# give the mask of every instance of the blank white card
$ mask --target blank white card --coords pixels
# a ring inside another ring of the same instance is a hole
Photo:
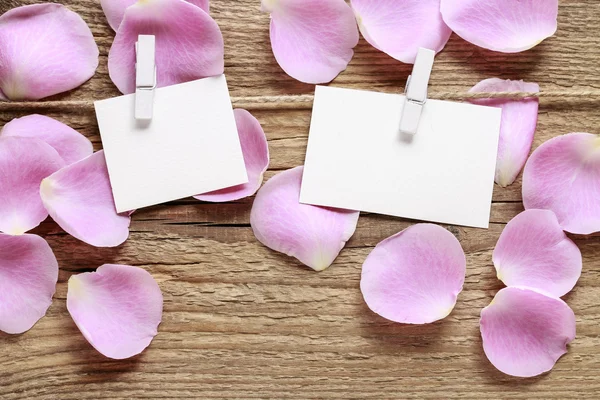
[[[149,123],[138,121],[134,118],[135,94],[95,102],[96,112],[117,211],[123,212],[246,183],[248,179],[226,80],[223,76],[198,80],[155,90],[153,118]]]
[[[502,109],[429,99],[424,108],[417,134],[413,138],[400,134],[399,127],[406,96],[319,86],[316,90],[300,199],[301,203],[370,212],[427,221],[485,228],[489,226],[490,213]]]

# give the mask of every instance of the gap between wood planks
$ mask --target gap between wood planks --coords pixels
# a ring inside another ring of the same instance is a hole
[[[443,100],[502,99],[510,99],[514,100],[530,98],[538,98],[545,102],[574,103],[590,103],[600,101],[600,90],[580,89],[582,90],[525,92],[468,93],[462,92],[434,92],[429,94],[429,98]],[[232,102],[235,107],[249,109],[311,109],[314,101],[314,94],[300,95],[261,96],[251,97],[231,97]],[[0,111],[24,111],[47,110],[79,110],[83,112],[92,112],[94,108],[94,100],[81,100],[65,101],[60,100],[56,101],[0,102]]]

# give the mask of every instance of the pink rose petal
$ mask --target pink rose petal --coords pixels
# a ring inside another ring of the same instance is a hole
[[[92,144],[87,138],[68,126],[54,119],[44,116],[35,114],[19,118],[17,118],[6,124],[0,133],[2,137],[16,136],[19,137],[30,137],[37,138],[45,142],[54,148],[66,163],[68,165],[87,157],[93,153],[93,148]]]
[[[0,232],[16,235],[22,234],[34,228],[47,218],[48,214],[42,202],[39,192],[40,184],[44,178],[49,176],[64,166],[64,162],[57,152],[48,144],[38,139],[33,138],[7,137],[1,136],[0,141]]]
[[[117,214],[111,188],[105,158],[102,150],[87,158],[63,168],[42,181],[40,192],[43,202],[50,215],[62,229],[76,238],[91,245],[98,247],[112,247],[120,245],[127,240],[129,233],[130,218],[129,213]]]
[[[331,265],[354,232],[358,221],[359,212],[350,211],[319,207],[299,203],[303,167],[297,167],[280,173],[272,178],[259,190],[253,205],[250,218],[252,228],[257,239],[266,246],[274,250],[296,258],[309,267],[317,271],[322,271]]]
[[[600,136],[586,133],[573,133],[549,140],[534,151],[526,165],[523,177],[523,200],[526,209],[548,209],[553,211],[556,215],[562,228],[568,232],[585,235],[600,231]]]
[[[454,308],[458,294],[462,291],[466,272],[466,257],[460,244],[453,234],[438,225],[428,224],[417,224],[379,243],[369,255],[363,265],[360,287],[366,303],[372,311],[387,319],[395,322],[413,324],[426,324],[442,319],[449,315]]]
[[[405,63],[414,63],[418,49],[424,47],[439,52],[444,48],[452,32],[443,21],[440,11],[440,0],[352,0],[351,3],[355,13],[361,33],[370,44],[394,58]]]
[[[293,78],[306,83],[316,84],[330,82],[340,73],[345,70],[353,56],[353,49],[358,44],[359,36],[355,18],[351,8],[342,0],[262,0],[262,6],[263,10],[271,13],[270,35],[272,48],[275,58],[283,70]]]
[[[526,288],[509,287],[501,290],[488,307],[484,308],[481,313],[480,326],[485,354],[492,364],[503,373],[519,377],[530,377],[539,375],[552,369],[558,359],[568,351],[566,347],[576,336],[576,323],[574,313],[564,301],[543,294]]]
[[[78,87],[93,76],[98,65],[99,51],[89,28],[79,15],[58,4],[46,3],[23,6],[13,9],[0,16],[0,87],[4,96],[11,100],[35,100],[70,90]]]
[[[248,183],[221,190],[195,196],[196,199],[209,202],[225,202],[237,200],[251,196],[260,188],[263,180],[263,176],[269,165],[269,151],[266,137],[262,128],[258,120],[247,111],[242,109],[235,109],[234,113],[249,181]]]
[[[507,53],[514,53],[524,51],[532,48],[547,38],[553,36],[557,29],[558,0],[441,0],[441,12],[447,25],[462,38],[478,46],[492,50]]]
[[[109,24],[113,30],[117,31],[125,14],[126,9],[137,2],[137,0],[100,0],[101,6]],[[202,9],[207,13],[209,12],[209,0],[185,0]]]
[[[10,334],[19,334],[31,329],[36,322],[43,317],[52,302],[52,298],[55,292],[59,269],[57,261],[50,247],[45,240],[38,236],[27,234],[19,236],[12,236],[0,233],[0,330]]]
[[[88,342],[104,356],[115,359],[124,359],[137,355],[147,348],[157,333],[157,329],[162,319],[163,297],[158,284],[148,272],[141,268],[122,265],[106,264],[98,268],[96,272],[86,273],[71,276],[68,283],[67,308],[74,321]]]
[[[487,106],[498,107],[502,109],[502,119],[495,180],[498,185],[505,187],[513,183],[524,166],[530,153],[537,125],[539,101],[537,98],[529,98],[520,100],[500,99],[484,99],[472,100],[473,103]],[[521,81],[502,80],[497,78],[483,80],[470,90],[471,93],[518,92],[539,92],[539,86],[534,83],[528,83]]]
[[[147,0],[139,1],[127,9],[109,53],[108,66],[110,77],[119,90],[125,94],[133,93],[135,89],[135,44],[140,34],[156,35],[156,43],[157,86],[162,87],[222,74],[224,70],[224,44],[222,34],[216,22],[203,10],[183,0]]]
[[[493,260],[499,278],[508,286],[524,286],[543,291],[553,296],[560,297],[572,290],[581,275],[582,265],[582,255],[576,244],[565,235],[554,213],[548,210],[542,210],[530,209],[520,214],[508,223],[501,235],[493,254]]]

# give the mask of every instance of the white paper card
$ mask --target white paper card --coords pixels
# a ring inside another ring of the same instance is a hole
[[[134,116],[135,94],[95,102],[95,108],[117,211],[123,212],[249,182],[246,171],[226,80],[223,75],[157,89],[155,91],[153,118],[150,122],[136,121]]]
[[[484,228],[489,226],[490,213],[502,109],[429,99],[424,108],[418,132],[412,139],[399,133],[401,115],[406,96],[319,86],[316,91],[300,199],[301,203],[370,212],[421,220]]]

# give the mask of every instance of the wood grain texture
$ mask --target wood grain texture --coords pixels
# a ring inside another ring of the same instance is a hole
[[[551,373],[534,379],[514,379],[494,370],[483,354],[478,322],[480,311],[503,285],[495,278],[491,252],[505,224],[521,210],[520,180],[508,189],[495,188],[490,230],[448,227],[460,240],[468,256],[468,272],[464,290],[453,313],[443,321],[425,326],[407,326],[390,323],[368,311],[359,292],[360,267],[376,243],[408,226],[411,221],[363,213],[356,233],[331,268],[319,274],[302,267],[297,261],[264,248],[255,240],[248,222],[252,199],[226,204],[205,204],[188,199],[135,212],[129,241],[115,249],[94,249],[65,234],[50,220],[34,231],[48,239],[61,265],[57,295],[47,315],[31,331],[19,336],[0,335],[0,398],[5,399],[193,398],[210,399],[255,398],[293,399],[472,398],[551,399],[600,398],[600,236],[574,237],[584,255],[584,270],[578,286],[565,298],[577,315],[577,337]],[[465,91],[480,80],[494,76],[538,82],[544,91],[600,89],[600,36],[600,3],[596,0],[562,0],[558,35],[523,54],[505,55],[482,50],[453,35],[445,50],[438,56],[432,77],[432,91]],[[144,267],[158,280],[165,298],[164,318],[154,343],[141,355],[126,361],[106,360],[87,343],[70,318],[65,306],[66,282],[71,274],[94,269],[103,263],[122,263]],[[259,13],[260,0],[212,0],[212,14],[223,30],[226,48],[226,68],[232,96],[245,97],[312,94],[313,87],[296,82],[281,71],[271,53],[268,34],[269,15]],[[279,107],[253,110],[268,135],[272,164],[266,178],[281,170],[303,164],[310,118],[308,107],[283,104]],[[362,40],[348,69],[334,81],[337,86],[394,92],[402,90],[411,67],[388,58]],[[73,92],[53,97],[53,101],[88,101],[119,95],[107,73],[107,55],[114,35],[105,21],[98,0],[63,0],[64,4],[82,15],[91,28],[102,53],[97,76]],[[535,146],[555,136],[576,131],[599,133],[600,115],[597,102],[583,98],[574,103],[542,100]],[[101,145],[92,108],[56,107],[40,111],[67,123],[90,138],[98,150]],[[0,125],[30,112],[25,109],[0,111]],[[34,1],[0,0],[1,12]]]

